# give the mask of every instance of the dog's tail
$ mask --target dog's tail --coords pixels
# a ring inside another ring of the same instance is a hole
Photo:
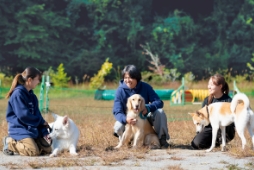
[[[231,103],[230,108],[231,112],[234,113],[237,106],[240,102],[243,102],[244,106],[244,109],[248,109],[250,104],[249,98],[243,93],[238,93],[235,95],[234,96]]]

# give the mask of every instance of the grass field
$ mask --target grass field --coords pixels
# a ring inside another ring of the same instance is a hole
[[[113,162],[127,159],[131,157],[134,157],[142,159],[145,153],[149,152],[149,148],[144,148],[138,151],[125,147],[121,150],[114,150],[113,147],[117,145],[118,139],[112,135],[114,122],[115,122],[114,118],[112,114],[113,101],[95,100],[93,94],[85,95],[75,95],[71,97],[66,94],[67,92],[60,91],[58,95],[59,97],[54,97],[50,98],[49,107],[50,111],[60,115],[68,115],[76,123],[80,130],[81,134],[78,144],[78,148],[79,158],[82,158],[90,156],[98,156],[103,160],[105,165],[109,165]],[[164,104],[164,109],[167,116],[169,133],[171,138],[170,141],[172,149],[177,148],[190,149],[190,143],[195,135],[195,128],[190,116],[186,113],[193,111],[195,111],[201,108],[201,104],[192,104],[181,106],[170,106],[169,101],[165,99]],[[245,157],[254,156],[254,152],[251,149],[251,141],[249,136],[246,132],[247,142],[247,149],[244,151],[241,150],[241,141],[236,133],[235,140],[232,140],[227,146],[229,154],[239,157]],[[8,100],[4,99],[0,99],[0,114],[1,126],[0,137],[7,136],[7,123],[5,120],[5,113]],[[31,162],[31,167],[45,167],[49,166],[53,167],[62,166],[78,166],[78,163],[68,161],[68,165],[63,161],[59,161],[53,165],[51,164],[43,164],[39,162]],[[52,122],[53,118],[50,113],[43,114],[43,116],[48,122]],[[68,152],[63,152],[60,157],[70,158]],[[94,165],[93,161],[83,163],[89,165]],[[252,104],[254,102],[254,98],[250,98]],[[206,88],[206,84],[203,84],[202,89]],[[218,151],[221,149],[217,148],[215,149]],[[2,142],[0,146],[2,149]],[[58,96],[55,93],[54,96]]]
[[[113,101],[109,101],[95,100],[91,97],[83,97],[85,98],[57,99],[50,100],[50,111],[60,115],[67,115],[75,121],[80,130],[81,134],[78,144],[78,149],[79,157],[98,156],[102,158],[106,164],[110,164],[114,161],[126,159],[134,156],[138,158],[148,152],[149,148],[144,148],[138,152],[128,148],[127,147],[120,151],[113,150],[112,148],[117,145],[118,139],[112,135],[113,127],[115,121],[111,112],[113,104]],[[164,101],[164,109],[167,115],[168,121],[168,126],[170,137],[171,148],[190,148],[189,145],[195,134],[195,129],[188,112],[197,110],[202,106],[200,105],[171,106],[170,108],[169,101]],[[236,134],[235,139],[227,145],[229,153],[239,157],[254,156],[253,151],[250,151],[251,143],[249,135],[247,133],[248,143],[247,151],[241,152],[241,142]],[[0,114],[1,126],[0,137],[7,135],[7,124],[5,120],[5,112],[7,104],[7,99],[0,99]],[[44,118],[49,122],[53,121],[52,115],[48,114],[43,114]],[[34,166],[46,167],[46,165],[37,165],[41,163],[38,163],[33,162]],[[65,152],[60,156],[65,157],[69,157],[69,153]],[[59,162],[60,167],[65,162]],[[254,98],[251,98],[251,103],[253,103]],[[69,166],[75,165],[75,162]],[[50,165],[53,166],[59,166],[59,165]],[[2,143],[0,146],[2,149]],[[218,152],[219,148],[217,148]]]

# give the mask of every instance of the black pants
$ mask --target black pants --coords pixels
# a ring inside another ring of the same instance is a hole
[[[210,124],[204,128],[202,132],[198,133],[194,138],[191,143],[191,146],[195,149],[203,149],[210,148],[210,147],[212,143],[212,128]],[[226,127],[226,143],[230,141],[234,138],[235,134],[235,127],[233,122],[232,124]],[[221,131],[219,128],[217,135],[216,142],[216,146],[220,146],[220,145],[222,141],[221,135]]]

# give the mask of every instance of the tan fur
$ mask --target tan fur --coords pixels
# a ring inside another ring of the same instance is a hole
[[[232,113],[230,109],[230,103],[224,102],[222,106],[219,110],[220,114],[225,115],[230,113],[231,115]],[[211,113],[212,115],[212,112]]]
[[[128,98],[127,105],[126,103],[127,109],[127,114],[126,116],[133,119],[136,119],[136,125],[126,124],[124,133],[118,144],[115,148],[119,148],[123,145],[129,143],[133,138],[133,147],[139,147],[145,145],[146,145],[153,149],[160,148],[160,145],[158,137],[153,128],[150,124],[147,119],[141,119],[139,115],[145,108],[145,102],[142,96],[138,94],[134,94]]]
[[[254,132],[253,134],[254,126],[254,114],[249,105],[249,101],[248,97],[244,94],[240,93],[235,95],[231,103],[223,102],[219,102],[210,104],[207,110],[206,106],[202,108],[195,113],[188,113],[192,116],[194,124],[196,125],[196,129],[197,133],[201,132],[205,126],[206,126],[210,123],[213,129],[212,134],[213,134],[213,138],[211,147],[205,151],[210,152],[215,146],[215,142],[217,134],[218,129],[220,128],[222,132],[222,151],[226,150],[225,149],[226,142],[225,127],[231,124],[231,123],[235,123],[236,130],[242,141],[242,148],[244,149],[246,144],[246,140],[244,136],[244,131],[245,127],[248,127],[249,132],[251,137],[252,137],[253,148],[254,148]]]

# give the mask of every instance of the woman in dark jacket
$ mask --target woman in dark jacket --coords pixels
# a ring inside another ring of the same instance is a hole
[[[212,103],[219,102],[231,102],[232,98],[228,95],[229,91],[229,87],[223,76],[219,74],[215,74],[215,75],[210,77],[209,81],[208,86],[209,93],[210,95],[204,99],[202,106],[203,107]],[[195,149],[205,149],[210,147],[212,143],[212,128],[210,124],[204,128],[204,130],[196,135],[191,143],[191,146]],[[232,124],[226,127],[226,142],[230,141],[234,138],[235,134],[235,127],[233,122]],[[221,137],[221,133],[220,129],[218,130],[216,141],[216,146],[220,146],[222,140]]]
[[[16,153],[27,156],[36,156],[40,155],[43,151],[47,153],[51,153],[51,145],[50,147],[51,140],[48,135],[49,133],[47,129],[48,123],[44,119],[41,114],[38,107],[38,100],[32,89],[34,89],[40,82],[41,76],[41,72],[37,69],[33,67],[27,67],[23,72],[16,75],[12,83],[10,90],[5,98],[9,98],[6,114],[6,119],[8,123],[8,136],[3,139],[4,146],[3,147],[3,153],[7,155],[12,155]],[[41,140],[42,139],[46,141],[46,145],[42,145]]]

